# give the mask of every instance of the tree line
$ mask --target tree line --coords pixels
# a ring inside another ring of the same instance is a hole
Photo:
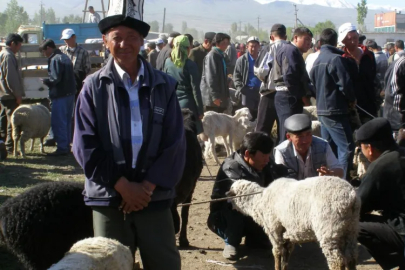
[[[19,5],[17,0],[10,0],[7,4],[7,6],[4,12],[0,12],[0,36],[5,36],[9,33],[13,33],[17,31],[20,25],[32,25],[41,26],[43,21],[50,24],[59,23],[82,23],[82,17],[72,14],[68,16],[62,17],[64,18],[56,17],[55,11],[51,8],[46,9],[42,6],[37,12],[36,11],[32,19],[24,9],[25,8]]]

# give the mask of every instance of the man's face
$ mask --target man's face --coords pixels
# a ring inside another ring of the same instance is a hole
[[[290,133],[287,133],[287,139],[291,141],[295,148],[298,153],[302,155],[307,154],[312,142],[312,132],[311,130],[307,130],[299,133],[294,134]]]
[[[249,42],[247,48],[250,55],[255,59],[257,58],[261,47],[259,43],[254,41],[250,41],[252,42]]]
[[[159,44],[157,45],[160,51],[164,46],[164,43]]]
[[[359,35],[356,30],[349,32],[343,40],[342,42],[349,50],[353,50],[353,49],[358,47],[359,41]]]
[[[66,39],[64,40],[65,44],[69,47],[72,48],[76,46],[76,37],[77,36],[73,35],[68,39]]]
[[[46,49],[42,51],[43,55],[48,58],[52,55],[53,51],[54,50],[50,47],[47,47]]]
[[[389,50],[389,54],[392,55],[395,53],[395,47],[393,46],[391,46]]]
[[[222,40],[219,44],[216,44],[216,48],[217,46],[223,53],[226,50],[229,45],[229,43],[230,43],[228,39],[226,39]]]
[[[211,50],[212,48],[212,40],[206,39],[205,38],[203,45],[203,47],[207,50]]]
[[[373,158],[372,157],[371,148],[370,144],[367,144],[361,143],[361,149],[363,154],[367,159],[368,160],[371,162]]]
[[[245,159],[249,165],[257,171],[262,171],[265,166],[269,163],[271,153],[265,154],[260,151],[258,151],[254,154],[250,154],[248,150],[246,150],[245,155]]]
[[[246,50],[246,48],[244,44],[241,44],[240,47],[240,51],[244,53]]]
[[[20,42],[12,42],[10,46],[10,47],[14,54],[15,54],[21,49],[22,43]]]
[[[92,15],[94,13],[94,9],[93,8],[89,8],[89,11]]]
[[[303,34],[305,35],[298,36],[294,36],[294,42],[297,47],[300,51],[301,53],[305,53],[311,48],[312,42],[312,37],[308,34]]]
[[[118,26],[113,28],[105,35],[103,35],[103,40],[106,47],[111,53],[115,60],[120,64],[128,64],[136,62],[140,49],[144,42],[142,35],[137,31],[128,27],[124,26]]]

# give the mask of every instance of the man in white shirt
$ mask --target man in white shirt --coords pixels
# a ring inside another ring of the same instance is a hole
[[[100,15],[96,12],[94,10],[93,6],[89,6],[88,10],[90,14],[89,17],[89,23],[99,23],[100,21]]]
[[[306,71],[307,69],[308,74],[310,74],[310,72],[316,59],[317,59],[320,53],[320,46],[321,48],[320,40],[318,40],[315,45],[314,48],[315,52],[308,55],[305,62],[306,66]]]
[[[312,124],[309,116],[302,114],[295,114],[285,120],[284,126],[287,131],[287,140],[278,145],[274,150],[274,155],[275,163],[282,164],[296,172],[297,176],[297,180],[301,180],[310,177],[326,175],[336,176],[341,178],[343,177],[344,171],[333,152],[327,141],[312,135],[311,124]]]

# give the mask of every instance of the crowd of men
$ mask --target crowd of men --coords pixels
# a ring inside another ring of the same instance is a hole
[[[269,44],[263,46],[257,37],[249,37],[245,46],[240,45],[238,50],[228,34],[207,32],[201,45],[194,47],[193,37],[189,34],[171,33],[168,39],[147,44],[145,57],[140,56],[142,46],[150,28],[148,24],[125,14],[113,14],[99,21],[98,26],[110,55],[104,67],[90,76],[90,63],[88,53],[76,43],[74,30],[65,28],[61,38],[67,45],[57,49],[54,40],[45,40],[39,48],[48,59],[48,77],[42,82],[49,87],[52,115],[52,127],[47,145],[56,144],[57,150],[50,155],[67,155],[70,151],[73,106],[76,104],[72,152],[83,169],[86,179],[84,195],[86,205],[92,207],[95,236],[103,236],[117,239],[135,251],[139,246],[145,269],[180,269],[180,257],[176,248],[170,206],[175,193],[174,189],[181,176],[184,167],[186,143],[184,135],[181,108],[190,108],[201,121],[203,111],[225,112],[231,102],[229,87],[234,86],[239,106],[248,107],[257,124],[255,132],[246,135],[240,149],[225,159],[218,172],[211,198],[225,197],[232,182],[226,179],[246,179],[266,186],[279,177],[286,176],[299,180],[318,175],[332,175],[349,180],[356,140],[371,165],[357,190],[362,202],[359,240],[383,268],[405,267],[405,167],[403,151],[396,145],[392,134],[405,123],[405,101],[402,97],[405,90],[405,58],[403,41],[396,41],[394,53],[389,43],[383,52],[373,40],[361,45],[359,32],[352,23],[344,23],[337,31],[329,28],[322,31],[319,41],[312,45],[313,35],[308,28],[298,27],[288,41],[286,27],[281,24],[272,25]],[[268,238],[253,220],[238,213],[226,202],[211,203],[208,227],[225,241],[223,256],[228,259],[236,259],[242,238],[246,236],[245,245],[253,247],[269,247]],[[24,94],[15,54],[20,50],[22,39],[18,34],[10,34],[0,55],[0,71],[1,137],[7,150],[12,151],[10,116],[22,101]],[[303,113],[303,107],[310,104],[310,97],[315,97],[322,138],[312,136],[311,119]],[[353,139],[354,128],[352,118],[356,109],[362,125]],[[275,121],[278,129],[278,137],[276,145],[270,136]],[[377,118],[383,95],[385,97],[384,118]],[[305,59],[303,55],[313,46],[315,51]],[[373,210],[382,211],[380,216],[370,215]]]

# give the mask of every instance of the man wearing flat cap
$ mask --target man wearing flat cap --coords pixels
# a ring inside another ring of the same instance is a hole
[[[160,51],[156,61],[156,69],[160,70],[161,71],[163,70],[166,59],[169,58],[172,51],[173,43],[174,38],[175,38],[181,34],[177,32],[171,32],[169,36],[168,42],[164,48]]]
[[[405,266],[405,258],[404,254],[405,242],[405,154],[404,149],[398,147],[393,139],[391,127],[388,121],[384,118],[374,118],[359,128],[356,134],[356,141],[361,144],[361,149],[364,155],[371,163],[362,179],[359,187],[357,193],[361,200],[360,223],[360,230],[358,240],[369,252],[383,269],[391,269],[399,266],[402,270]],[[380,211],[380,215],[369,214],[373,211]]]
[[[287,140],[278,145],[274,150],[274,156],[276,164],[282,164],[295,172],[297,176],[297,180],[301,180],[310,177],[321,175],[331,175],[343,178],[343,170],[327,141],[312,135],[312,131],[311,127],[312,123],[311,119],[306,114],[296,114],[286,119],[284,123],[284,127],[287,132]]]
[[[92,207],[94,235],[116,239],[130,248],[133,255],[139,247],[144,269],[181,269],[180,257],[176,245],[173,222],[170,209],[175,193],[175,186],[182,176],[185,160],[185,140],[182,114],[176,95],[176,81],[169,76],[155,69],[143,58],[138,54],[151,26],[142,21],[140,16],[133,18],[127,13],[138,15],[134,8],[125,6],[121,14],[110,14],[111,10],[116,11],[116,7],[110,5],[117,1],[110,1],[109,16],[99,22],[99,27],[106,47],[110,50],[112,55],[105,66],[95,73],[87,77],[78,98],[75,115],[75,128],[73,152],[85,175],[85,183],[84,198],[86,205]],[[129,5],[132,1],[124,1]]]
[[[191,50],[189,55],[189,59],[195,62],[197,65],[200,77],[202,76],[203,65],[203,61],[206,55],[211,51],[213,38],[214,38],[216,33],[212,32],[206,32],[204,37],[204,41],[202,44],[195,48]]]

